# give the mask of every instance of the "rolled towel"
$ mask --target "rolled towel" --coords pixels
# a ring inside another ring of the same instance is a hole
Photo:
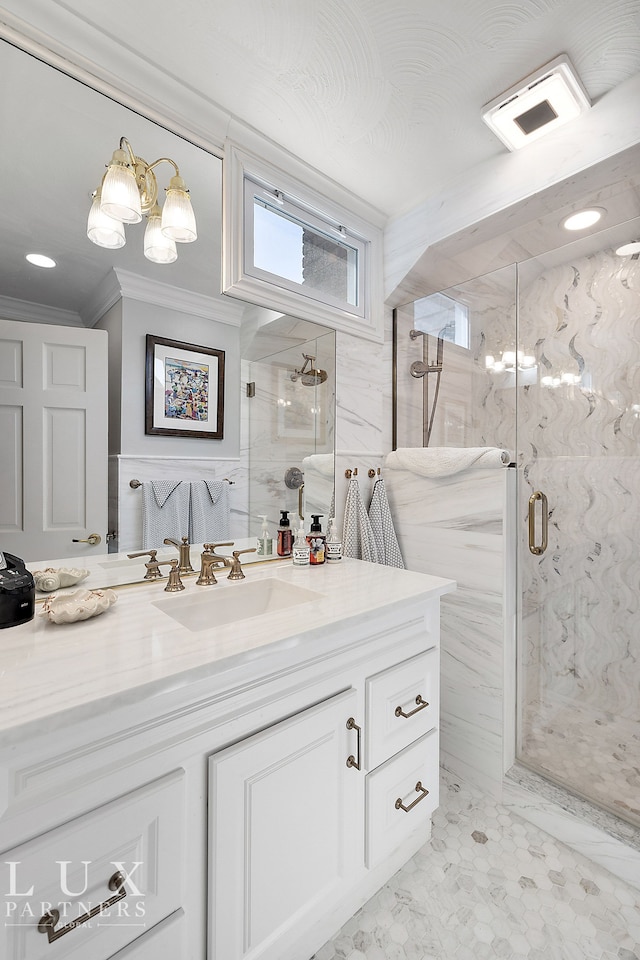
[[[334,454],[313,454],[303,458],[302,462],[305,467],[316,471],[323,476],[333,477],[335,466],[335,459]]]
[[[404,469],[423,477],[438,478],[449,476],[470,468],[489,468],[506,466],[511,460],[508,450],[492,447],[476,447],[464,448],[442,447],[426,448],[399,448],[387,455],[385,463],[389,469]]]

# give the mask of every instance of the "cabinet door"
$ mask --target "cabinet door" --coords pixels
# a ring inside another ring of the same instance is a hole
[[[223,751],[210,758],[209,829],[210,896],[209,957],[213,960],[241,960],[283,956],[285,946],[310,928],[315,918],[339,902],[363,859],[363,774],[347,763],[348,756],[358,752],[357,731],[347,728],[347,720],[354,715],[357,697],[354,690],[344,692]]]

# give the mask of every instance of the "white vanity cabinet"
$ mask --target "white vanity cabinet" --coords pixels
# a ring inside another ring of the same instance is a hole
[[[139,613],[144,587],[120,595],[119,621],[104,614],[104,633],[95,632],[85,655],[93,668],[83,676],[79,652],[83,625],[44,633],[41,624],[11,632],[12,654],[0,635],[0,665],[11,684],[31,678],[33,702],[16,697],[5,712],[0,701],[0,900],[0,958],[9,960],[307,960],[427,840],[438,793],[438,657],[439,595],[453,587],[450,582],[352,561],[338,570],[312,576],[329,597],[302,631],[284,613],[262,618],[258,629],[166,630],[162,613],[155,608]],[[51,688],[52,703],[78,695],[75,707],[31,707]],[[61,914],[49,923],[53,937],[42,920],[51,908]],[[300,577],[299,570],[282,568],[281,578]],[[94,909],[116,897],[103,913]],[[11,673],[14,661],[26,671]],[[124,883],[115,876],[123,863]]]
[[[335,909],[347,893],[362,862],[362,782],[356,765],[346,766],[349,755],[357,762],[356,732],[346,724],[357,710],[357,694],[351,689],[275,725],[211,757],[209,803],[209,877],[211,956],[217,958],[284,956],[287,946],[329,909]]]

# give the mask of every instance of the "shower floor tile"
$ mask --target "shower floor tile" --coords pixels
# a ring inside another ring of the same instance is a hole
[[[543,701],[533,701],[524,710],[521,760],[543,774],[547,774],[565,786],[640,828],[640,722],[594,708],[588,704],[561,704]]]
[[[315,954],[314,960],[522,960],[640,960],[640,892],[520,818],[475,789],[459,783],[450,773],[442,772],[441,806],[434,815],[432,838],[342,929]]]

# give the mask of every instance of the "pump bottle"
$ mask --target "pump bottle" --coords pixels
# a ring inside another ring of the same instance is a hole
[[[320,522],[319,522],[321,515],[312,514],[313,521],[310,527],[310,532],[306,539],[310,549],[310,565],[317,565],[325,563],[325,551],[326,537],[322,531]]]
[[[329,524],[326,545],[326,558],[327,562],[337,561],[342,559],[342,543],[337,532],[335,518],[329,518]]]
[[[310,562],[310,548],[306,538],[302,520],[301,520],[293,546],[293,565],[303,565],[308,566]]]
[[[263,521],[261,534],[257,539],[257,556],[271,556],[273,551],[273,541],[269,534],[267,523],[267,515],[258,515]]]
[[[277,533],[277,554],[281,557],[290,557],[292,553],[292,543],[293,539],[288,516],[289,511],[281,510],[281,515],[280,522]]]

